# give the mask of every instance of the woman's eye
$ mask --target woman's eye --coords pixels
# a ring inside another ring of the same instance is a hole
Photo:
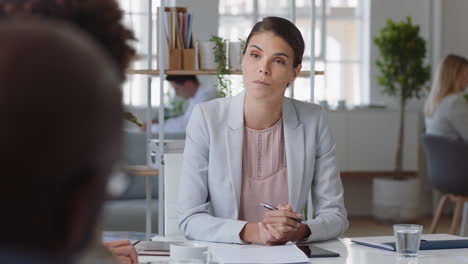
[[[258,54],[252,53],[251,52],[251,57],[256,58],[260,57],[259,56]]]

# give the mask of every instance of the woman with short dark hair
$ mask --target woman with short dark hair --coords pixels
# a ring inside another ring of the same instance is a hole
[[[233,243],[283,244],[289,241],[314,241],[335,238],[344,233],[348,225],[347,216],[343,201],[343,190],[336,162],[335,146],[322,110],[319,106],[284,97],[285,89],[293,82],[300,72],[304,46],[302,35],[295,25],[285,19],[277,17],[266,17],[255,25],[248,37],[242,59],[243,80],[245,91],[235,96],[213,100],[196,106],[189,122],[179,189],[178,205],[179,228],[188,239]],[[314,218],[306,221],[300,221],[304,207],[311,192]],[[267,211],[260,203],[277,206],[279,210]]]

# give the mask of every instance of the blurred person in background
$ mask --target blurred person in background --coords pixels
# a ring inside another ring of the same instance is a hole
[[[165,132],[172,133],[185,133],[186,128],[192,112],[195,105],[199,103],[209,101],[216,98],[216,90],[212,88],[203,86],[195,75],[168,75],[166,78],[174,89],[176,96],[184,99],[188,104],[183,114],[179,116],[170,118],[165,121],[164,127]],[[153,120],[153,124],[151,129],[153,133],[158,133],[159,129],[159,120]],[[146,131],[146,123],[141,130]]]
[[[438,74],[425,104],[425,113],[426,133],[434,135],[442,136],[456,140],[462,140],[468,143],[468,60],[463,57],[455,55],[447,55],[440,65],[438,70]]]

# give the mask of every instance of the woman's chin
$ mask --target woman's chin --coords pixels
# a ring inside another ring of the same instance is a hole
[[[250,92],[250,96],[255,99],[260,100],[262,100],[267,99],[272,97],[272,94],[264,91],[255,91],[251,93]]]

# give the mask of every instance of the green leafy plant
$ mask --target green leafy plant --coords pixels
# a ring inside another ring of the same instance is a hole
[[[243,51],[246,45],[246,39],[244,38],[245,39],[242,38],[237,39],[240,41],[241,45],[241,51]]]
[[[181,98],[174,95],[170,95],[169,93],[166,93],[167,97],[169,98],[168,101],[167,107],[165,107],[165,117],[164,115],[165,120],[183,115],[184,113],[184,102],[186,101]]]
[[[231,81],[225,77],[229,72],[227,65],[226,48],[225,50],[224,39],[218,36],[213,35],[209,40],[215,44],[213,49],[216,65],[217,63],[217,76],[218,82],[217,87],[218,93],[218,97],[224,97],[232,94],[230,89]]]
[[[464,97],[466,101],[467,103],[468,101],[468,95],[464,95]]]
[[[419,30],[419,26],[413,25],[410,17],[407,17],[406,21],[396,23],[391,20],[387,21],[385,26],[374,39],[374,43],[378,47],[381,57],[375,62],[380,72],[380,76],[378,76],[378,82],[383,88],[383,93],[391,96],[398,97],[399,101],[399,131],[397,148],[395,158],[395,174],[394,176],[397,180],[402,178],[402,169],[404,134],[404,128],[405,110],[408,100],[412,98],[420,98],[424,90],[428,88],[426,84],[430,78],[430,66],[425,65],[424,61],[426,54],[426,41],[420,37]]]
[[[132,113],[130,112],[124,112],[124,120],[126,120],[132,123],[133,123],[139,127],[143,127],[143,122],[137,117]]]

